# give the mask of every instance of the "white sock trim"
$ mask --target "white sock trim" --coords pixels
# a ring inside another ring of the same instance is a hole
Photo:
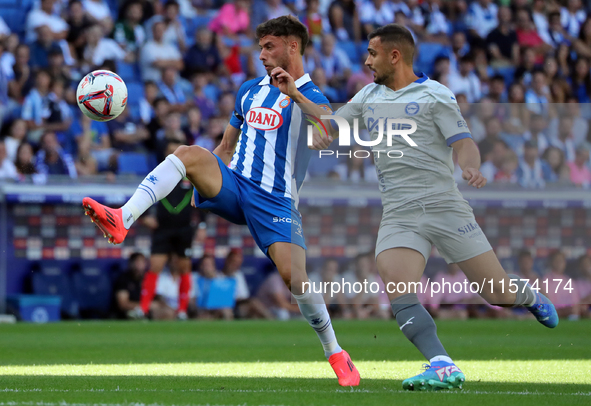
[[[182,161],[175,155],[171,154],[166,157],[167,160],[171,161],[176,168],[182,176],[183,178],[186,177],[186,168]]]
[[[434,357],[429,360],[429,363],[432,364],[433,362],[437,362],[442,361],[449,363],[453,363],[452,359],[451,358],[447,356],[440,355]]]

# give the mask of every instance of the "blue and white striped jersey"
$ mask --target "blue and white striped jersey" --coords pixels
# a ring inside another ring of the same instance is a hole
[[[230,167],[270,193],[280,196],[288,197],[298,202],[298,194],[304,179],[311,154],[306,142],[307,135],[305,122],[301,109],[286,95],[276,87],[271,85],[269,75],[244,82],[237,95],[235,109],[230,124],[241,131],[236,150],[233,156]],[[329,101],[313,83],[307,73],[295,81],[298,90],[307,98],[316,104],[330,107]]]

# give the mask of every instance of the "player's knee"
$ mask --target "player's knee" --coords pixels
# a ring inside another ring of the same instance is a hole
[[[198,166],[203,160],[208,151],[203,148],[199,146],[188,146],[184,145],[180,146],[175,150],[174,155],[178,157],[182,161],[186,168],[193,166]]]

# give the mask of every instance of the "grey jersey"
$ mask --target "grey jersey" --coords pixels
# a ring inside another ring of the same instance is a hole
[[[333,114],[344,117],[353,127],[354,120],[358,118],[358,127],[368,129],[372,142],[379,138],[379,118],[406,119],[414,120],[417,127],[415,132],[408,136],[418,145],[413,147],[401,136],[390,137],[392,146],[388,146],[388,139],[384,128],[382,141],[372,147],[385,210],[394,209],[412,201],[420,200],[424,202],[438,201],[450,196],[462,198],[453,177],[454,169],[451,144],[460,139],[472,137],[461,114],[454,95],[449,89],[437,82],[430,79],[423,74],[419,79],[402,89],[394,91],[384,85],[370,84],[365,87],[348,102]]]

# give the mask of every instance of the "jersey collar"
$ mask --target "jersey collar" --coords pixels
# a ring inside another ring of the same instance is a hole
[[[297,88],[299,88],[305,84],[311,81],[310,75],[306,73],[295,81],[295,84]],[[268,85],[270,85],[270,77],[271,76],[267,75],[259,82],[259,86]]]
[[[429,79],[427,75],[425,73],[421,72],[420,73],[420,74],[416,76],[420,76],[418,78],[414,83],[418,83],[420,84],[424,82]]]

